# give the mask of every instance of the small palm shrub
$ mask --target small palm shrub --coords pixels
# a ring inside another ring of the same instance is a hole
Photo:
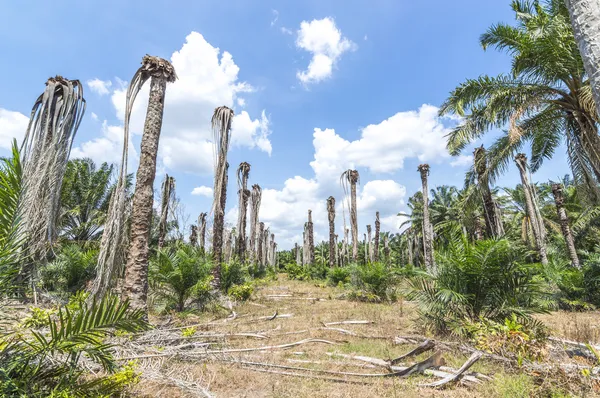
[[[226,294],[234,285],[242,285],[246,281],[246,277],[247,273],[242,264],[236,261],[227,264],[227,263],[222,264],[221,269],[221,277],[220,281],[221,285],[221,290]]]
[[[526,319],[533,313],[547,312],[548,293],[544,290],[545,284],[537,278],[534,265],[521,263],[526,255],[524,250],[506,240],[491,240],[479,241],[472,244],[464,240],[451,242],[447,250],[436,254],[437,273],[418,276],[409,280],[406,294],[409,298],[417,301],[419,306],[420,324],[437,333],[453,332],[465,336],[465,322],[476,322],[483,319],[501,322],[515,314],[521,318]]]
[[[150,261],[149,274],[149,279],[153,295],[164,302],[166,310],[183,311],[188,302],[192,302],[202,307],[212,298],[210,282],[212,280],[210,260],[197,249],[184,244],[173,247],[168,247],[158,251],[156,256]]]
[[[397,282],[397,278],[395,274],[389,270],[387,266],[382,262],[367,264],[356,264],[350,267],[350,282],[353,292],[349,297],[357,300],[373,302],[390,301],[396,301],[396,296],[395,287]]]
[[[238,301],[245,301],[249,300],[254,291],[254,286],[250,283],[245,283],[240,285],[235,285],[229,288],[228,293],[229,296]]]
[[[55,315],[49,315],[44,329],[37,329],[33,326],[0,338],[0,396],[13,397],[72,396],[98,397],[115,396],[119,394],[130,384],[136,382],[136,376],[131,364],[120,367],[113,356],[113,347],[105,342],[105,338],[119,332],[135,332],[146,329],[148,326],[143,319],[143,312],[130,310],[128,302],[122,301],[115,296],[107,296],[100,302],[94,302],[75,311],[71,311],[66,307],[59,308]],[[99,376],[90,377],[83,363],[84,358],[102,367],[103,371]]]
[[[57,257],[45,267],[41,271],[42,284],[45,289],[66,295],[70,295],[85,288],[87,282],[94,278],[98,255],[98,250],[93,248],[88,249],[84,249],[77,245],[72,244],[63,247]]]
[[[332,286],[344,285],[350,282],[350,272],[349,268],[343,267],[336,267],[330,269],[327,276],[328,284]]]

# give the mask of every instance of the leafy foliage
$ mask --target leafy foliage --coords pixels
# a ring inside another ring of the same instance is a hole
[[[94,278],[98,255],[98,250],[94,248],[84,249],[80,246],[74,244],[70,244],[63,247],[57,257],[44,268],[41,271],[43,287],[48,290],[70,294],[72,294],[85,288],[87,282]]]

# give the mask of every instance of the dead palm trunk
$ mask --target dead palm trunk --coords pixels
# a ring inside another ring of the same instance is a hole
[[[429,192],[428,187],[428,177],[430,169],[429,164],[422,164],[417,168],[421,176],[423,200],[423,236],[424,256],[425,268],[429,271],[434,270],[433,249],[433,242],[432,229],[429,212],[429,200],[428,196]]]
[[[414,266],[418,266],[419,265],[414,262],[413,247],[413,239],[410,232],[409,233],[406,237],[408,256],[408,263]]]
[[[270,261],[269,265],[272,267],[276,266],[275,265],[275,259],[276,255],[275,251],[276,249],[275,236],[274,234],[271,234],[270,239]]]
[[[166,235],[167,227],[167,222],[169,207],[169,205],[172,200],[174,196],[175,185],[175,181],[173,177],[166,174],[162,186],[161,211],[161,215],[159,225],[159,230],[158,247],[163,248]]]
[[[206,231],[207,213],[203,212],[199,215],[198,221],[199,229],[199,247],[204,253],[205,249],[206,235]]]
[[[577,42],[590,83],[598,114],[600,114],[600,3],[596,0],[566,0],[566,4],[569,12],[574,32],[576,42]]]
[[[315,257],[314,233],[314,228],[312,220],[312,211],[308,210],[307,234],[308,252],[308,264],[312,265],[314,263]]]
[[[498,238],[504,235],[503,227],[496,204],[493,198],[489,184],[486,151],[483,146],[475,149],[474,154],[474,162],[475,170],[478,176],[478,184],[481,190],[483,198],[483,207],[486,224],[486,232],[488,237]]]
[[[373,257],[372,238],[372,229],[371,225],[367,225],[367,244],[366,248],[367,252],[367,257],[370,263],[373,261]]]
[[[161,58],[148,56],[143,57],[142,66],[142,78],[151,78],[149,101],[141,144],[140,161],[136,177],[136,184],[133,198],[131,222],[131,234],[127,265],[125,274],[124,293],[129,300],[132,308],[143,310],[147,315],[148,266],[149,242],[154,195],[153,187],[156,173],[156,162],[164,108],[165,93],[167,82],[174,82],[176,78],[175,70],[169,62]]]
[[[307,223],[304,224],[303,239],[302,262],[303,266],[306,266],[308,263],[309,254],[308,253],[308,238],[307,227]]]
[[[389,264],[390,258],[390,253],[389,246],[388,237],[386,234],[383,239],[383,246],[385,259]]]
[[[376,213],[375,227],[374,248],[374,256],[373,260],[376,262],[379,261],[379,257],[380,235],[380,229],[381,225],[380,220],[380,215],[378,210]]]
[[[359,171],[350,169],[341,174],[341,180],[342,186],[346,195],[348,190],[348,184],[350,187],[350,216],[352,235],[352,257],[353,261],[356,261],[358,257],[358,230],[357,209],[356,186],[360,181]]]
[[[569,224],[569,220],[564,207],[564,201],[563,188],[561,184],[552,184],[552,191],[554,198],[559,222],[561,229],[573,267],[579,268],[580,264],[576,250],[573,236]]]
[[[295,247],[295,260],[297,265],[301,265],[302,263],[302,261],[300,247],[296,242]]]
[[[368,264],[368,248],[367,239],[367,235],[368,234],[364,233],[363,245],[364,253],[364,258],[365,264]]]
[[[33,106],[25,137],[21,146],[22,170],[22,189],[19,200],[17,217],[20,221],[19,226],[19,235],[25,239],[25,254],[29,260],[22,266],[20,279],[30,278],[34,289],[34,300],[37,301],[35,282],[38,264],[44,264],[48,250],[57,238],[56,223],[60,209],[60,199],[62,183],[73,141],[85,112],[86,102],[83,96],[83,88],[78,80],[68,80],[59,76],[47,80],[45,91],[37,99]]]
[[[335,234],[335,198],[331,195],[327,200],[327,207],[329,226],[329,266],[333,268],[336,264],[336,256],[337,248]]]
[[[198,243],[197,228],[196,224],[191,226],[191,231],[189,239],[192,247],[196,247]]]
[[[231,262],[233,253],[233,243],[235,239],[235,232],[236,231],[233,230],[229,231],[225,231],[224,233],[226,237],[225,242],[224,259],[225,263],[229,264]]]
[[[535,194],[527,176],[527,159],[525,155],[521,153],[516,155],[515,160],[517,166],[519,170],[523,187],[526,204],[527,215],[529,217],[535,241],[536,247],[539,253],[542,264],[547,264],[547,258],[545,238],[546,237],[545,230],[539,209],[536,202]]]
[[[246,242],[246,217],[249,199],[251,194],[247,187],[250,170],[250,163],[242,162],[237,169],[239,202],[238,205],[239,210],[237,228],[237,252],[240,262],[245,262]]]
[[[349,250],[349,229],[345,227],[344,232],[343,251],[344,255],[342,261],[343,261],[345,265],[349,264],[350,255]]]
[[[258,260],[257,242],[256,242],[259,219],[259,214],[262,192],[261,188],[257,183],[252,186],[251,198],[250,221],[250,237],[249,244],[250,258],[251,256],[250,262],[254,262]]]
[[[340,261],[340,254],[338,246],[338,234],[335,234],[335,237],[334,246],[335,244],[334,251],[335,260],[334,258],[335,263],[335,266],[341,266]]]
[[[262,242],[262,252],[263,266],[268,266],[268,262],[269,244],[269,228],[267,228],[263,231]]]
[[[257,240],[257,261],[260,268],[261,269],[263,268],[264,262],[262,254],[263,250],[263,242],[264,226],[265,226],[264,222],[260,222],[258,225],[258,229],[256,238]]]
[[[228,165],[227,158],[231,133],[231,123],[234,115],[234,111],[224,105],[215,109],[211,122],[213,136],[215,171],[213,206],[214,219],[213,224],[213,259],[215,263],[213,271],[213,288],[220,288],[220,282],[221,264],[223,260],[223,239],[225,210],[227,194],[228,172]]]

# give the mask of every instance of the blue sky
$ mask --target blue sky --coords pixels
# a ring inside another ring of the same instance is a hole
[[[234,222],[236,211],[234,168],[243,160],[252,164],[251,183],[259,183],[265,190],[261,218],[269,225],[281,247],[287,248],[300,239],[307,209],[313,209],[318,239],[326,235],[325,199],[331,194],[338,200],[338,231],[342,226],[342,192],[337,179],[343,170],[355,166],[361,174],[359,197],[359,223],[362,228],[373,221],[375,211],[380,210],[385,230],[395,230],[406,199],[421,187],[416,167],[421,162],[431,163],[430,187],[442,184],[461,185],[470,149],[459,159],[450,158],[444,151],[443,136],[454,120],[436,118],[436,108],[452,89],[466,78],[486,74],[494,75],[509,70],[509,59],[501,53],[481,50],[477,38],[493,23],[513,20],[508,1],[463,0],[459,2],[390,0],[360,1],[176,1],[108,1],[98,2],[39,2],[34,8],[19,2],[0,2],[4,22],[0,26],[0,51],[4,56],[0,68],[0,154],[4,154],[12,136],[21,137],[32,105],[49,76],[58,74],[84,82],[87,111],[73,148],[73,156],[89,156],[98,161],[117,161],[120,149],[125,88],[145,53],[171,59],[181,79],[168,87],[157,183],[166,171],[177,179],[177,192],[192,223],[200,211],[208,211],[212,199],[199,193],[210,193],[212,158],[208,121],[215,106],[228,104],[235,112],[227,220]],[[142,91],[134,109],[131,170],[135,172],[147,92]],[[559,177],[569,170],[561,152],[533,177],[540,181]],[[517,183],[516,168],[500,181],[500,185]]]

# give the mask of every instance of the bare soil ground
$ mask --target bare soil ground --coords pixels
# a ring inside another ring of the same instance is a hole
[[[202,396],[235,397],[506,397],[550,396],[540,386],[549,375],[520,371],[512,365],[481,358],[470,370],[494,377],[479,384],[465,383],[451,384],[440,390],[418,386],[441,379],[429,375],[417,374],[405,378],[393,377],[358,377],[262,366],[255,363],[350,373],[389,373],[388,369],[348,357],[357,355],[387,360],[401,356],[419,344],[395,344],[394,337],[417,334],[414,321],[417,313],[411,303],[381,304],[360,303],[337,299],[343,291],[309,282],[288,280],[280,274],[279,279],[258,288],[250,301],[235,306],[236,319],[225,320],[229,314],[177,317],[158,317],[152,320],[167,332],[148,335],[144,350],[120,354],[138,357],[138,365],[143,372],[142,382],[132,391],[140,397],[185,397]],[[583,335],[597,339],[600,320],[597,313],[577,314],[556,313],[540,317],[561,337],[582,341]],[[469,353],[457,351],[443,351],[446,367],[457,369],[468,359]],[[247,348],[271,347],[302,341],[306,342],[288,348],[276,347],[269,349],[242,351]],[[405,361],[406,366],[430,357],[431,351]],[[368,324],[343,324],[323,326],[329,323],[350,320],[370,321]],[[212,351],[211,355],[195,355],[199,350]],[[592,388],[587,390],[585,396],[595,396]],[[178,346],[176,354],[171,354],[173,345]],[[182,329],[187,325],[196,325],[191,329]]]

